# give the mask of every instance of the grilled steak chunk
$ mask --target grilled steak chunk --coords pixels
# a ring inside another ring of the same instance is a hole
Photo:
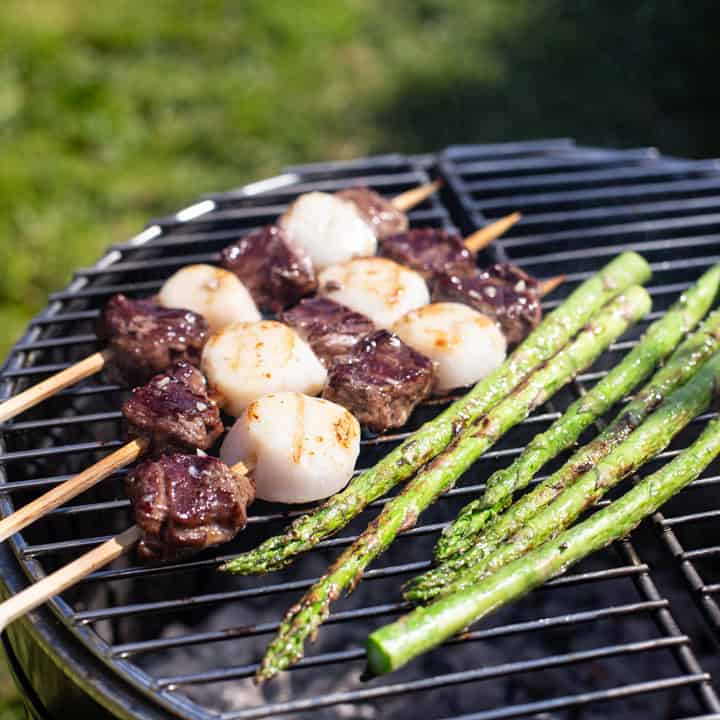
[[[500,280],[512,286],[515,291],[519,293],[528,292],[535,295],[539,293],[540,284],[538,280],[527,273],[517,266],[511,263],[506,262],[504,263],[496,263],[480,271],[480,275],[485,278]]]
[[[434,228],[424,228],[411,230],[384,238],[380,245],[380,254],[416,271],[431,283],[440,274],[464,276],[473,274],[477,269],[474,256],[465,246],[462,238],[457,234]]]
[[[136,522],[145,535],[138,546],[138,556],[147,561],[170,561],[191,555],[209,547],[230,541],[246,524],[248,506],[254,499],[254,484],[245,474],[236,473],[215,457],[181,454],[168,454],[142,463],[129,474],[126,483],[126,491],[134,508]]]
[[[195,367],[181,361],[170,372],[156,375],[145,385],[133,390],[131,397],[123,404],[122,411],[128,426],[128,435],[132,437],[144,437],[150,441],[152,451],[159,452],[169,449],[209,449],[224,430],[217,404],[209,398],[204,376]]]
[[[379,239],[392,234],[404,232],[408,227],[408,222],[406,214],[396,209],[390,202],[374,191],[365,187],[356,187],[337,192],[336,196],[353,203],[360,214],[371,226]]]
[[[336,361],[349,353],[361,339],[365,335],[376,329],[370,319],[328,298],[318,296],[303,300],[297,305],[281,315],[280,320],[295,329],[298,333],[310,346],[326,367],[329,367]]]
[[[317,282],[311,260],[304,250],[291,243],[285,231],[278,226],[270,225],[247,234],[223,250],[221,254],[222,265],[233,273],[245,284],[258,306],[263,310],[271,312],[278,312],[298,302],[300,298],[312,293],[317,289]]]
[[[490,266],[487,270],[463,277],[446,275],[438,277],[434,286],[433,301],[451,301],[464,303],[493,318],[499,323],[508,343],[520,343],[539,323],[542,316],[537,281],[518,268],[508,263],[503,263]]]
[[[335,363],[330,370],[328,381],[322,397],[347,407],[363,425],[376,432],[381,432],[404,425],[414,408],[431,393],[433,382],[433,366],[430,360],[404,343],[394,334],[386,330],[381,330],[364,337],[355,346],[351,352]]]
[[[106,374],[113,381],[133,386],[145,382],[152,376],[169,368],[178,361],[184,361],[199,366],[201,353],[209,333],[207,324],[203,317],[189,310],[165,308],[149,300],[133,300],[119,293],[108,301],[100,318],[98,336],[114,354]]]

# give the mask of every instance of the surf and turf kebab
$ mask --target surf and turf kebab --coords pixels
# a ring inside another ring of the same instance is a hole
[[[268,311],[282,309],[318,287],[312,260],[300,243],[314,222],[318,233],[339,227],[338,223],[322,223],[315,210],[318,198],[347,217],[348,208],[358,216],[363,207],[367,224],[381,241],[390,236],[385,233],[407,228],[407,218],[395,205],[407,208],[423,199],[436,189],[435,183],[408,191],[391,202],[367,188],[353,188],[335,196],[324,193],[310,193],[299,198],[280,220],[278,224],[250,233],[227,248],[221,255],[223,262],[233,273],[208,265],[194,265],[181,269],[168,280],[154,300],[132,301],[121,296],[110,300],[118,315],[124,310],[126,328],[125,337],[115,344],[112,336],[123,329],[100,323],[99,339],[109,344],[104,349],[0,405],[0,420],[6,420],[68,386],[105,368],[112,379],[132,385],[146,381],[152,374],[168,367],[167,358],[195,360],[208,331],[220,328],[231,322],[261,319],[257,305]],[[531,285],[526,290],[523,278],[513,283],[500,279],[507,272],[500,267],[489,269],[482,280],[487,286],[484,296],[469,291],[468,302],[487,312],[494,306],[485,298],[503,295],[494,305],[498,318],[528,316],[531,323],[538,317],[539,306]],[[487,226],[468,238],[467,244],[476,248],[487,244],[517,221],[520,214],[516,213]],[[425,231],[425,241],[432,234],[440,244],[435,256],[447,256],[449,246],[455,255],[470,257],[470,252],[458,237],[436,230]],[[415,281],[409,304],[416,304],[427,289]],[[417,264],[428,266],[427,252],[419,242]],[[386,276],[393,267],[376,259],[380,274]],[[148,343],[142,341],[145,334],[152,337],[153,351],[145,358]],[[559,278],[539,289],[547,293],[557,286]],[[356,244],[348,242],[344,254],[351,258]],[[394,285],[406,291],[403,281],[406,277],[395,278]],[[417,231],[408,231],[406,237],[424,237]],[[470,265],[466,262],[462,273],[466,276]],[[138,343],[127,334],[138,334]],[[285,226],[300,228],[289,232]],[[512,287],[513,297],[505,297]],[[459,273],[461,263],[454,262]],[[510,331],[511,339],[518,331]]]

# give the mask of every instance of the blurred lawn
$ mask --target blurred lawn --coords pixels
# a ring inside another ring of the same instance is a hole
[[[0,356],[4,356],[30,316],[45,304],[48,293],[66,284],[73,268],[92,262],[106,246],[138,231],[149,217],[174,210],[205,192],[227,188],[274,173],[286,163],[344,158],[392,150],[427,151],[452,143],[572,135],[585,142],[610,145],[657,144],[667,151],[697,156],[720,155],[718,86],[713,75],[718,52],[714,36],[720,5],[714,2],[549,0],[402,0],[391,3],[372,0],[277,2],[98,0],[4,0],[0,20],[0,266]]]

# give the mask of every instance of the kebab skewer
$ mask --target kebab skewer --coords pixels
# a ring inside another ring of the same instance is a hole
[[[245,526],[247,507],[254,499],[254,486],[247,476],[246,466],[242,462],[230,467],[213,457],[175,453],[141,464],[128,481],[128,492],[135,505],[138,523],[119,534],[0,604],[0,628],[4,629],[12,622],[138,545],[138,554],[149,560],[170,560],[230,539]],[[201,499],[205,510],[202,525],[179,527],[166,522],[168,515],[181,516],[186,502],[189,506]],[[161,513],[156,503],[160,495],[173,498],[174,504]],[[180,550],[168,543],[170,526],[175,540],[183,542]]]
[[[180,362],[171,371],[156,375],[146,385],[136,388],[121,409],[128,427],[129,443],[71,479],[34,500],[0,522],[0,542],[40,517],[149,451],[156,453],[168,448],[209,450],[223,431],[219,413],[220,407],[237,416],[255,399],[270,392],[294,391],[315,394],[321,391],[327,372],[309,346],[288,326],[271,320],[254,323],[235,323],[214,334],[205,344],[200,362],[207,377],[187,362]]]
[[[217,329],[228,321],[259,319],[259,314],[245,286],[231,277],[231,272],[205,265],[198,265],[184,268],[167,282],[160,291],[160,305],[172,309],[183,308],[205,316],[211,331]],[[95,353],[0,404],[0,422],[4,422],[47,399],[62,390],[101,371],[116,361],[115,348],[111,345]],[[182,329],[182,322],[157,308],[150,308],[151,301],[134,301],[124,298],[125,309],[137,315],[134,332],[141,335],[145,333],[143,318],[149,318],[149,330],[160,347],[167,342],[169,352],[177,353],[174,344],[181,343],[185,333],[175,331],[175,327]],[[364,207],[371,226],[401,228],[403,224],[388,224],[387,219],[390,210],[404,217],[403,213],[421,202],[437,190],[441,183],[438,181],[406,191],[389,201],[382,201],[387,205],[380,208],[366,199]],[[130,383],[145,382],[154,374],[170,367],[170,362],[161,367],[154,366],[146,369],[144,376],[134,377]],[[144,349],[139,345],[135,349],[125,348],[124,360],[134,353],[135,361],[130,363],[130,368],[136,371]],[[206,321],[194,317],[191,323],[188,315],[186,325],[200,326]],[[344,201],[350,207],[361,206],[362,198]],[[188,307],[188,298],[193,298],[203,308]],[[172,338],[172,343],[162,339],[163,330]],[[101,334],[100,340],[110,340],[106,335]],[[366,195],[371,198],[376,194],[367,191]],[[173,360],[184,359],[178,354]],[[353,191],[343,191],[351,196]]]
[[[107,347],[72,366],[11,398],[0,405],[0,422],[6,421],[60,391],[106,368],[110,378],[132,386],[146,381],[155,374],[171,367],[175,361],[184,360],[197,365],[209,333],[230,322],[259,320],[261,316],[249,293],[236,276],[227,270],[207,265],[190,265],[170,277],[159,291],[158,302],[148,299],[134,300],[120,294],[112,297],[103,310],[98,327],[98,337]]]
[[[215,328],[231,320],[253,320],[259,317],[246,289],[220,269],[205,265],[193,265],[180,270],[168,280],[161,290],[160,298],[166,305],[192,304],[192,309],[181,312],[180,308],[158,305],[149,300],[132,300],[121,295],[111,298],[103,313],[99,335],[107,344],[107,348],[10,399],[0,406],[0,422],[6,420],[51,396],[60,390],[105,368],[112,378],[131,385],[146,381],[153,374],[169,367],[172,361],[184,358],[195,364],[208,332],[207,323],[193,309],[207,312]],[[541,288],[544,293],[551,292],[563,279],[557,277]],[[420,293],[425,294],[421,284],[415,281]]]

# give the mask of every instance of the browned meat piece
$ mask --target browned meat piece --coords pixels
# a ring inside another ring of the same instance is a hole
[[[530,275],[514,264],[505,262],[506,263],[496,263],[479,272],[483,278],[496,279],[512,285],[517,292],[528,292],[538,295],[540,284],[538,280]]]
[[[323,397],[344,406],[354,414],[357,420],[376,433],[404,425],[414,408],[431,393],[433,382],[433,368],[430,360],[404,343],[394,334],[386,330],[380,330],[363,338],[349,354],[334,364],[330,371],[328,381],[323,393]]]
[[[194,365],[199,365],[202,350],[209,335],[207,323],[203,317],[189,310],[165,308],[149,300],[133,300],[119,293],[108,301],[101,316],[98,328],[98,337],[113,353],[112,360],[107,369],[107,375],[113,381],[133,386],[146,382],[150,377],[171,367],[178,361],[184,361]]]
[[[365,187],[356,187],[337,192],[337,196],[354,204],[359,212],[374,229],[377,237],[381,239],[389,235],[404,232],[408,227],[408,220],[406,214],[396,209],[390,202],[374,191]]]
[[[178,453],[143,462],[130,473],[126,481],[126,491],[134,508],[136,522],[145,535],[138,546],[138,555],[145,561],[171,561],[191,555],[209,547],[230,541],[246,525],[247,509],[254,499],[254,485],[246,475],[234,471],[215,457],[183,454]]]
[[[395,261],[420,273],[430,283],[440,274],[465,276],[476,272],[477,268],[473,254],[465,246],[462,238],[457,234],[434,228],[421,228],[387,237],[381,240],[379,254]]]
[[[296,303],[303,297],[314,292],[317,288],[316,276],[310,259],[303,249],[291,243],[283,229],[277,226],[271,225],[249,233],[224,249],[221,254],[222,265],[233,273],[245,284],[258,306],[263,310],[271,312],[278,312]]]
[[[294,328],[303,339],[308,342],[317,356],[328,367],[351,351],[362,337],[375,329],[370,319],[328,298],[319,296],[302,300],[297,306],[281,314],[281,321]]]
[[[223,426],[217,404],[208,397],[205,378],[197,369],[181,361],[170,372],[156,375],[145,385],[135,389],[121,409],[127,423],[129,437],[142,437],[150,440],[152,452],[160,452],[169,449],[209,449],[223,432]]]
[[[438,277],[434,286],[433,301],[448,301],[464,303],[493,318],[499,323],[508,343],[520,343],[541,321],[542,314],[537,281],[519,269],[508,263],[494,265],[484,271],[463,277],[445,275]]]

